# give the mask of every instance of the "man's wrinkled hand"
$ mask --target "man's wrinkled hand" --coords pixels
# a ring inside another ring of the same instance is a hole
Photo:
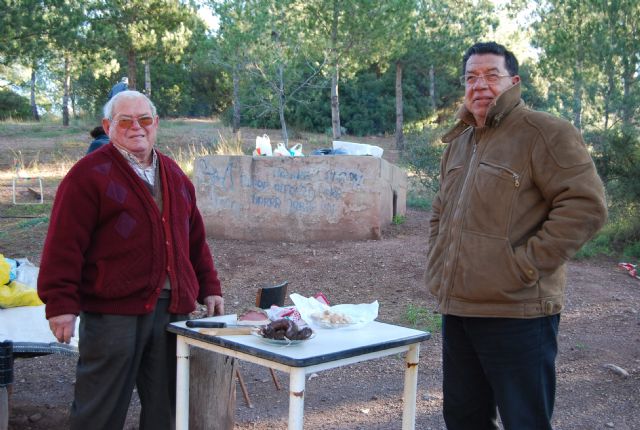
[[[75,329],[75,324],[77,316],[73,314],[64,314],[49,318],[49,325],[52,332],[55,337],[59,342],[68,344],[74,335]]]
[[[207,308],[207,316],[224,315],[224,300],[221,296],[213,295],[212,296],[208,296],[204,298],[204,303]]]

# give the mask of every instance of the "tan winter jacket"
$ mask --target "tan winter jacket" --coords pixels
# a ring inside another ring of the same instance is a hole
[[[516,84],[498,97],[488,113],[485,128],[474,128],[473,116],[463,107],[458,114],[460,121],[442,140],[448,144],[441,163],[441,185],[433,204],[433,214],[430,221],[428,263],[426,273],[426,286],[437,297],[439,313],[461,316],[530,318],[560,313],[564,306],[565,264],[601,227],[606,219],[606,205],[603,186],[579,132],[569,123],[548,114],[529,110],[520,99],[520,85]]]

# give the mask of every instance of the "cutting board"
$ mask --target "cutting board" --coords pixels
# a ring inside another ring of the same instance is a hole
[[[206,335],[215,336],[238,335],[249,335],[256,330],[254,327],[236,327],[214,328],[205,328],[199,329],[199,332]]]

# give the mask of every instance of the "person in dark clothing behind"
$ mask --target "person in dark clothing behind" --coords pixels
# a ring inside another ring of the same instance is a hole
[[[109,143],[109,138],[105,132],[103,126],[98,126],[91,130],[90,134],[94,140],[90,144],[86,154],[88,154],[99,148],[104,145]]]
[[[108,94],[108,101],[118,93],[129,89],[128,84],[128,78],[126,77],[122,77],[121,81],[114,85]]]

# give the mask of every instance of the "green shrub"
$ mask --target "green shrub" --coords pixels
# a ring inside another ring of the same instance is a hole
[[[4,89],[0,89],[0,120],[11,119],[29,119],[31,116],[31,109],[29,100],[25,97],[19,95],[12,91]]]
[[[406,216],[402,215],[394,215],[392,219],[392,224],[396,225],[400,225],[404,223],[406,220]]]
[[[635,241],[637,242],[632,243],[624,248],[623,252],[623,256],[628,259],[640,259],[640,241]]]
[[[611,247],[611,244],[608,236],[604,234],[600,234],[590,241],[585,244],[578,252],[574,258],[579,260],[582,259],[590,258],[603,255],[608,256],[612,256],[614,253]]]
[[[430,210],[432,203],[433,193],[429,192],[426,190],[412,190],[407,193],[407,206],[418,209],[426,210]]]
[[[441,130],[435,128],[433,129],[426,129],[420,133],[413,133],[406,136],[404,148],[401,153],[401,160],[406,166],[410,173],[419,183],[425,190],[429,190],[436,193],[439,187],[440,162],[445,146],[439,142]]]

